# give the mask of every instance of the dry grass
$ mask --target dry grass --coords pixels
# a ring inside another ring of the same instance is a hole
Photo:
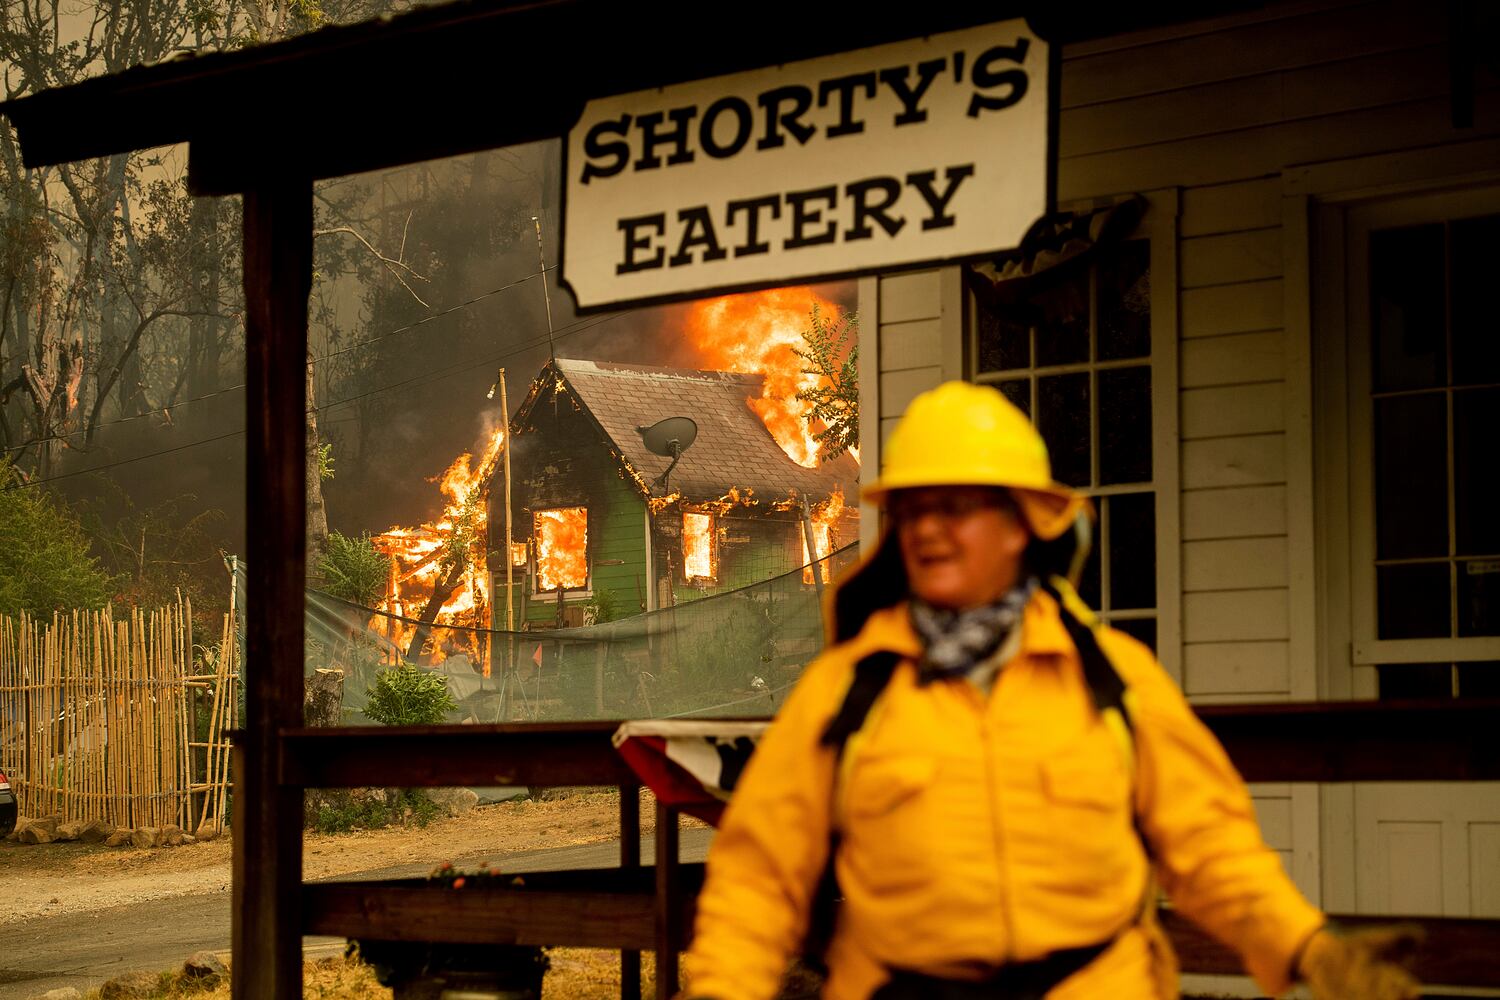
[[[550,950],[551,968],[545,979],[542,1000],[614,1000],[619,997],[619,952],[560,948]],[[379,985],[370,968],[356,959],[327,958],[304,963],[304,998],[319,1000],[390,1000],[392,991]],[[223,976],[208,981],[183,977],[180,973],[162,973],[154,992],[137,994],[137,1000],[230,1000],[230,981]],[[654,993],[654,956],[647,952],[643,957],[643,997]],[[87,993],[87,1000],[99,1000],[99,991]]]

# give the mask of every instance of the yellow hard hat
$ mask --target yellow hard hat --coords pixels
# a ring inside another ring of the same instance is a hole
[[[994,388],[953,380],[917,396],[884,445],[880,479],[862,488],[862,499],[878,503],[895,490],[942,486],[991,486],[1011,489],[1033,534],[1044,540],[1054,539],[1070,528],[1086,502],[1070,488],[1053,480],[1046,445],[1026,415]]]

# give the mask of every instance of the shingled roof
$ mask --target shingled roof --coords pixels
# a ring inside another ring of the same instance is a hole
[[[718,500],[733,488],[754,490],[754,497],[771,503],[794,493],[819,500],[840,489],[852,503],[857,494],[859,466],[847,453],[812,470],[796,464],[782,451],[747,401],[760,395],[761,377],[725,372],[555,359],[539,375],[533,386],[544,386],[551,368],[592,416],[625,464],[647,485],[666,469],[671,459],[649,453],[636,429],[669,416],[689,416],[698,424],[698,436],[671,474],[670,487],[690,503]],[[534,387],[512,423],[519,434],[539,394]]]

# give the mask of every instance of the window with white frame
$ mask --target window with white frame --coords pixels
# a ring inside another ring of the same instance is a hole
[[[532,546],[535,562],[533,591],[537,593],[564,591],[587,591],[589,587],[588,534],[587,507],[579,506],[536,511],[533,516]]]
[[[718,577],[718,545],[716,516],[711,512],[685,511],[683,512],[682,537],[682,564],[684,581],[691,583],[713,583]]]
[[[1352,448],[1350,487],[1355,661],[1375,668],[1379,698],[1500,696],[1500,517],[1495,516],[1500,477],[1495,436],[1500,427],[1500,350],[1492,288],[1500,263],[1500,204],[1486,212],[1464,211],[1461,201],[1374,208],[1354,213],[1350,230],[1349,422]]]
[[[1054,477],[1091,497],[1098,513],[1094,546],[1080,582],[1079,593],[1111,625],[1157,647],[1157,488],[1153,450],[1153,351],[1151,313],[1151,241],[1132,239],[1101,248],[1093,261],[1037,283],[1037,290],[1011,303],[974,296],[969,357],[972,380],[995,386],[1032,418],[1048,445]]]

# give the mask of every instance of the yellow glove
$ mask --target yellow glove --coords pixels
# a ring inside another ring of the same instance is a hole
[[[1310,987],[1317,1000],[1417,1000],[1421,995],[1420,985],[1407,966],[1420,940],[1420,930],[1407,926],[1388,926],[1341,932],[1324,929],[1317,931],[1304,947],[1298,966],[1299,975]]]

